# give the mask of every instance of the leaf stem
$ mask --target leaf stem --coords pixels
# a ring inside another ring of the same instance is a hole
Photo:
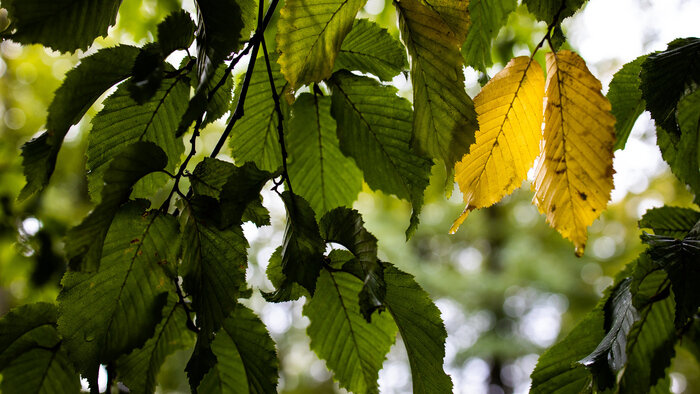
[[[191,315],[193,311],[189,306],[187,301],[178,282],[178,279],[173,279],[173,280],[178,298],[178,304],[182,306],[185,311],[187,319],[186,325],[188,329],[196,333],[200,333],[200,328],[196,326],[196,325]]]

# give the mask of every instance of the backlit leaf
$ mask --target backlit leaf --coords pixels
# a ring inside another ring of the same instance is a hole
[[[296,89],[303,85],[320,81],[331,76],[334,63],[345,37],[351,31],[356,14],[367,0],[328,0],[324,2],[311,2],[304,0],[288,0],[280,11],[280,17],[278,25],[277,46],[281,54],[278,61],[281,66],[281,70],[292,89]]]
[[[527,57],[518,57],[511,60],[506,67],[487,83],[474,99],[480,128],[476,135],[476,142],[470,147],[470,151],[455,167],[455,178],[463,194],[466,207],[461,216],[457,219],[450,230],[454,233],[472,210],[490,206],[520,186],[527,177],[527,173],[540,151],[542,114],[544,91],[544,79],[540,66]]]
[[[411,59],[411,79],[413,87],[413,102],[415,110],[415,117],[413,125],[413,145],[422,152],[433,158],[442,159],[450,174],[455,162],[460,160],[474,141],[474,133],[478,127],[472,101],[466,93],[464,84],[463,59],[460,51],[462,44],[466,38],[469,24],[468,2],[455,0],[443,0],[428,2],[417,0],[403,0],[394,2],[398,12],[401,35]]]
[[[80,392],[80,377],[67,356],[64,347],[57,347],[53,348],[34,348],[21,355],[12,361],[8,367],[3,370],[3,379],[0,383],[0,390],[5,393],[12,393],[69,394]]]
[[[545,214],[548,222],[563,236],[573,242],[578,256],[583,254],[587,237],[587,228],[607,206],[612,186],[612,151],[614,140],[614,118],[610,113],[610,104],[600,91],[602,85],[588,70],[582,58],[570,51],[547,53],[547,76],[546,91],[547,103],[545,111],[544,150],[536,170],[536,176],[533,187],[536,191],[535,201],[541,213]]]
[[[684,183],[688,185],[695,195],[695,202],[700,204],[700,90],[696,90],[683,98],[678,102],[677,119],[681,132],[680,138],[676,144],[672,137],[669,142],[664,148],[662,141],[663,137],[659,137],[659,144],[662,149],[662,153],[664,158],[671,167],[672,172]]]
[[[686,208],[667,206],[650,209],[644,214],[639,222],[639,228],[649,228],[653,230],[656,235],[668,236],[681,240],[691,231],[693,227],[700,219],[700,212],[690,208]]]
[[[645,105],[640,88],[640,80],[639,76],[642,64],[646,59],[647,55],[639,57],[633,61],[626,64],[615,74],[609,86],[609,90],[607,95],[612,107],[611,111],[616,119],[615,129],[616,135],[615,150],[619,149],[623,149],[635,122],[645,109]]]
[[[194,35],[196,27],[189,13],[183,9],[170,14],[157,26],[158,34],[158,42],[164,54],[169,54],[174,51],[188,49],[191,45],[194,39]]]
[[[467,66],[471,66],[482,72],[486,72],[486,68],[492,66],[491,45],[492,41],[498,34],[501,27],[504,26],[511,12],[515,10],[517,4],[517,0],[471,0],[469,3],[469,14],[471,22],[468,34],[462,48],[462,52],[465,57]]]
[[[43,302],[23,305],[11,310],[0,319],[0,371],[6,368],[12,360],[35,347],[52,348],[60,342],[60,338],[56,330],[56,322],[58,318],[58,310],[55,305]]]
[[[563,19],[572,15],[587,1],[585,0],[523,0],[523,4],[527,6],[528,10],[536,16],[538,20],[543,21],[549,24],[554,21],[554,17],[558,15],[558,22],[560,23]]]

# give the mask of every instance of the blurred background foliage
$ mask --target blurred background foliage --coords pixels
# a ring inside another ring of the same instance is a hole
[[[626,149],[615,154],[616,186],[609,209],[591,226],[587,251],[583,258],[575,258],[572,245],[550,229],[531,202],[532,196],[528,184],[493,207],[473,213],[456,235],[448,235],[448,228],[463,208],[458,188],[445,198],[445,176],[436,165],[417,234],[406,244],[404,234],[410,214],[409,204],[365,188],[354,207],[363,213],[367,227],[379,239],[380,257],[415,275],[439,306],[448,331],[446,362],[458,393],[525,393],[539,353],[569,331],[596,302],[615,274],[642,250],[636,223],[646,209],[659,205],[691,206],[691,196],[669,171],[656,148],[654,131],[647,115],[638,121]],[[69,227],[77,224],[92,207],[87,194],[84,151],[91,118],[99,108],[92,108],[86,119],[70,131],[61,150],[51,184],[43,195],[20,204],[15,200],[24,183],[19,152],[21,145],[42,130],[47,108],[64,75],[87,53],[62,55],[37,45],[22,47],[9,41],[0,43],[0,315],[23,303],[55,300],[61,276],[66,266],[61,240]],[[258,311],[277,343],[282,367],[279,391],[286,393],[340,392],[323,364],[309,349],[305,329],[309,321],[301,315],[302,301],[267,305],[257,292],[247,303]],[[520,5],[493,42],[492,54],[494,65],[485,75],[470,69],[465,70],[468,92],[472,96],[515,55],[529,54],[546,30]],[[106,39],[98,39],[94,47],[153,41],[155,26],[168,13],[183,6],[179,0],[123,0],[117,25]],[[273,290],[264,273],[269,257],[282,240],[284,209],[273,193],[266,193],[265,204],[272,212],[272,225],[260,229],[246,225],[245,231],[251,245],[248,277],[252,285],[264,291]],[[387,393],[410,393],[410,372],[403,346],[394,346],[380,374],[380,390]],[[674,392],[700,392],[700,371],[694,358],[680,347],[672,375]],[[183,368],[190,354],[182,351],[171,356],[160,374],[161,392],[188,392]],[[369,0],[360,16],[376,20],[398,37],[395,12],[388,0]],[[628,59],[607,58],[588,63],[594,73],[607,85],[614,72]],[[564,23],[564,31],[573,38],[584,34],[586,8]],[[202,153],[210,151],[223,127],[217,122],[204,131]],[[403,95],[410,98],[410,86],[401,75],[393,81]],[[651,3],[646,0],[627,1],[642,9]],[[266,42],[274,43],[274,20]],[[652,46],[647,35],[643,47],[647,53]],[[685,1],[668,3],[681,10]],[[193,2],[186,0],[184,6],[193,12]],[[591,0],[590,8],[603,0]],[[535,57],[542,63],[544,51]]]

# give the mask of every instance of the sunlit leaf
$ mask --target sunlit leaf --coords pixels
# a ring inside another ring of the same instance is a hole
[[[547,54],[547,76],[546,91],[547,103],[545,111],[544,150],[536,170],[536,177],[533,187],[536,191],[535,201],[541,213],[545,214],[548,222],[563,236],[573,242],[578,256],[583,254],[587,237],[587,228],[607,206],[612,186],[612,165],[615,119],[610,113],[610,104],[600,91],[601,83],[590,73],[583,60],[575,53],[568,51]]]
[[[646,59],[648,55],[644,55],[637,58],[633,61],[626,64],[615,74],[609,86],[609,90],[607,95],[612,107],[611,111],[616,119],[615,129],[616,135],[616,140],[614,149],[623,149],[635,122],[645,109],[645,105],[640,88],[640,80],[639,76],[642,64]]]
[[[413,102],[415,110],[415,117],[413,125],[413,145],[422,152],[433,158],[441,159],[450,173],[455,163],[460,160],[474,141],[474,132],[478,127],[472,101],[466,93],[464,84],[463,59],[460,51],[462,44],[466,38],[469,24],[468,2],[453,0],[436,1],[429,3],[418,0],[402,0],[394,3],[398,13],[401,36],[408,50],[411,60],[411,79],[413,87]]]
[[[476,142],[470,147],[470,151],[455,167],[455,179],[463,193],[466,209],[453,225],[450,231],[454,233],[472,210],[490,206],[520,186],[527,177],[527,173],[540,151],[542,114],[544,91],[544,77],[538,64],[527,57],[518,57],[511,60],[506,67],[487,83],[474,100],[480,128],[476,135]]]
[[[330,77],[334,63],[345,37],[351,31],[356,14],[367,0],[330,0],[323,2],[311,2],[304,0],[288,0],[280,11],[280,19],[278,24],[277,45],[280,52],[279,62],[282,73],[293,89]]]
[[[469,3],[469,14],[471,22],[468,34],[462,48],[462,52],[465,57],[467,66],[471,66],[482,72],[486,72],[486,68],[492,66],[491,45],[492,41],[498,34],[500,28],[504,26],[510,13],[515,10],[517,4],[517,0],[471,0]]]

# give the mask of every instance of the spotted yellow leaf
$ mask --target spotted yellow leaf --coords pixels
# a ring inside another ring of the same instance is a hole
[[[543,73],[537,62],[523,56],[512,59],[504,69],[488,82],[474,100],[477,117],[480,128],[476,134],[476,142],[472,144],[469,151],[455,167],[455,177],[464,196],[466,208],[453,225],[450,231],[454,233],[472,210],[492,205],[521,185],[539,152],[539,145],[542,138],[542,118],[545,80]]]
[[[583,254],[587,237],[587,228],[607,206],[613,184],[612,180],[613,170],[612,165],[615,117],[610,113],[611,105],[601,93],[601,84],[590,72],[581,57],[569,50],[547,54],[547,69],[545,122],[543,154],[536,169],[536,178],[533,186],[536,192],[534,201],[551,226],[573,242],[578,256]]]

